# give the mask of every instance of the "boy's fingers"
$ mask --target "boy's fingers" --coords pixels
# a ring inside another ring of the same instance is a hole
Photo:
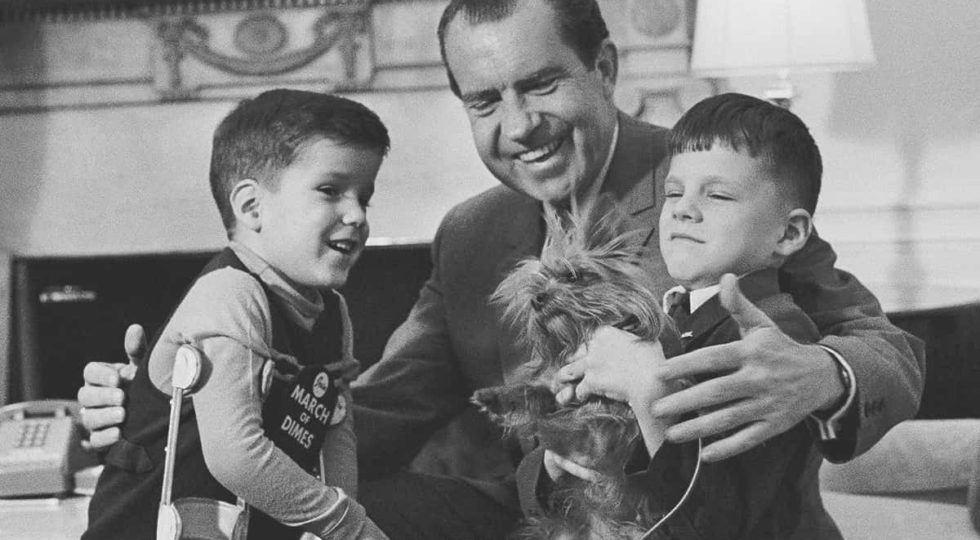
[[[593,390],[589,383],[584,380],[575,386],[575,396],[576,400],[580,401],[584,401],[594,394]]]
[[[120,432],[119,428],[111,428],[91,433],[88,441],[84,440],[82,442],[83,447],[90,450],[100,450],[104,449],[118,441],[120,437]]]
[[[559,369],[555,377],[555,381],[562,384],[572,383],[581,379],[584,375],[584,366],[582,362],[576,362],[578,361],[567,364]]]
[[[575,391],[573,386],[564,386],[559,389],[555,394],[556,401],[558,404],[563,406],[569,404],[575,397]]]
[[[112,407],[90,408],[82,407],[80,411],[80,419],[83,426],[91,432],[96,432],[107,428],[114,429],[125,419],[125,409],[122,407]]]
[[[546,451],[546,458],[550,452],[550,454],[554,464],[566,472],[583,480],[594,482],[599,479],[599,475],[596,471],[583,467],[572,461],[562,457],[550,451]]]
[[[567,472],[556,462],[556,455],[551,451],[546,449],[544,454],[543,463],[546,471],[552,481],[556,481]]]
[[[132,364],[140,363],[144,358],[147,352],[147,343],[144,330],[141,325],[135,324],[131,324],[126,331],[124,341],[124,348],[131,365]],[[135,374],[135,369],[126,372],[123,377],[130,381]]]
[[[774,326],[772,320],[746,298],[739,288],[736,277],[732,274],[724,274],[721,279],[719,297],[722,306],[730,312],[733,318],[738,324],[743,337],[754,329]]]
[[[83,378],[86,384],[83,388],[92,387],[118,388],[127,364],[117,363],[90,362],[83,368]],[[118,403],[114,402],[102,402],[92,401],[89,406],[102,405],[121,404],[121,399]],[[79,392],[79,399],[81,402],[81,389]]]
[[[87,385],[80,388],[77,393],[77,400],[82,407],[97,408],[101,408],[122,407],[125,399],[125,394],[120,388],[105,386],[99,386]]]

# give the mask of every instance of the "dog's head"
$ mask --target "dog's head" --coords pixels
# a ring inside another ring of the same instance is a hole
[[[491,298],[503,306],[506,320],[517,326],[531,351],[539,376],[561,367],[575,350],[590,339],[595,329],[604,326],[614,326],[630,331],[642,339],[652,341],[658,339],[664,320],[657,297],[639,264],[640,256],[636,232],[624,232],[624,216],[611,199],[601,198],[588,216],[571,215],[564,224],[555,212],[547,211],[545,217],[548,233],[541,257],[523,260],[499,285]]]
[[[596,397],[574,406],[558,406],[551,390],[545,384],[527,383],[478,389],[470,399],[489,419],[508,433],[524,440],[533,436],[545,447],[582,465],[609,474],[622,464],[632,448],[627,442],[635,440],[639,433],[634,414],[627,404]]]

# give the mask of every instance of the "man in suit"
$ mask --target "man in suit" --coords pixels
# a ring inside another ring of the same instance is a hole
[[[655,174],[663,157],[664,129],[633,119],[617,110],[612,100],[618,65],[617,52],[594,0],[451,0],[439,24],[440,46],[452,89],[465,106],[480,159],[502,184],[459,204],[443,219],[432,245],[433,270],[407,320],[393,334],[380,361],[360,377],[353,391],[362,480],[359,497],[374,520],[393,538],[502,538],[520,516],[513,479],[513,465],[525,448],[488,447],[488,423],[474,414],[465,425],[481,462],[478,469],[500,472],[500,477],[465,479],[405,471],[405,466],[437,430],[469,409],[468,400],[474,390],[522,376],[521,365],[527,357],[513,331],[501,323],[499,310],[488,303],[488,295],[518,259],[538,254],[544,238],[542,204],[580,211],[607,192],[628,209],[634,227],[644,231],[644,265],[663,292],[672,285],[660,256],[655,231],[660,203],[656,196]],[[860,400],[884,397],[888,404],[875,422],[853,421],[834,440],[842,460],[876,441],[890,426],[915,414],[922,385],[922,346],[887,323],[872,295],[850,276],[833,270],[835,255],[827,243],[815,238],[790,266],[787,285],[824,333],[837,335],[822,340],[859,373],[873,374],[874,382],[857,377]],[[733,343],[696,363],[704,374],[752,361],[764,368],[767,378],[786,383],[765,388],[750,411],[739,410],[730,423],[677,424],[676,443],[749,425],[723,440],[714,460],[739,453],[781,432],[817,410],[832,410],[848,392],[831,352],[816,345],[800,346],[773,328],[755,334],[745,347]],[[118,408],[97,408],[123,400],[118,387],[119,375],[105,364],[89,364],[79,399],[87,408],[82,419],[91,430],[118,423]],[[118,435],[107,429],[92,433],[93,445],[104,445]],[[669,417],[701,406],[687,401],[661,413]],[[853,403],[839,415],[853,416],[858,409]]]

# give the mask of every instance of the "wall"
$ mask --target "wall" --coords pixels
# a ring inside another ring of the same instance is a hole
[[[140,252],[194,251],[217,248],[223,241],[223,231],[207,185],[211,131],[234,104],[226,101],[210,101],[160,105],[137,105],[115,108],[65,109],[39,114],[17,114],[0,117],[0,165],[0,225],[3,245],[21,255],[80,255]],[[494,183],[481,167],[469,139],[465,117],[448,92],[428,91],[411,93],[354,95],[385,118],[393,141],[392,151],[379,176],[377,194],[370,213],[374,237],[429,238],[448,206]],[[446,150],[438,159],[418,159],[434,148]]]
[[[980,104],[973,91],[980,86],[974,51],[980,50],[980,5],[971,0],[951,0],[938,4],[904,0],[868,0],[868,6],[878,65],[862,73],[796,76],[800,94],[793,108],[811,127],[826,157],[825,188],[816,223],[841,253],[841,264],[870,281],[921,279],[980,285],[974,269],[980,260]],[[205,183],[210,130],[235,101],[216,93],[196,102],[133,102],[117,106],[29,108],[0,115],[0,246],[19,255],[74,255],[214,249],[223,238]],[[444,84],[432,30],[442,2],[380,3],[373,12],[375,85],[346,93],[376,109],[391,127],[394,148],[382,171],[371,215],[374,237],[429,238],[443,213],[457,201],[494,184],[475,156],[464,115]],[[626,72],[616,99],[631,113],[644,107],[646,116],[669,124],[679,110],[707,94],[705,85],[683,79],[683,62],[676,56],[653,56],[647,43],[657,43],[660,51],[684,51],[685,39],[642,36],[630,18],[644,3],[608,0],[602,2],[616,39],[623,44]],[[728,82],[735,89],[759,94],[767,81],[753,79]],[[16,63],[0,47],[0,65],[37,66],[38,61]]]
[[[335,47],[310,64],[264,77],[229,74],[185,53],[176,77],[161,50],[167,44],[156,38],[160,28],[177,20],[167,17],[109,18],[96,22],[67,19],[52,22],[9,24],[0,31],[0,111],[0,175],[0,246],[22,256],[79,255],[211,250],[223,244],[224,235],[206,183],[213,126],[242,98],[276,85],[332,91],[360,100],[378,112],[388,125],[394,146],[381,172],[371,215],[374,236],[404,239],[430,239],[441,215],[454,203],[495,183],[480,165],[468,136],[467,122],[454,97],[446,91],[433,29],[442,3],[429,1],[380,4],[366,12],[370,25],[359,33],[352,78],[346,78],[341,67],[345,62]],[[236,2],[216,2],[228,11],[191,13],[191,19],[208,27],[213,49],[230,48],[228,34],[243,18],[263,11],[236,10]],[[311,22],[331,10],[302,8],[275,10],[293,50],[308,46]],[[436,148],[443,150],[437,159],[422,159]],[[336,2],[360,9],[366,2]],[[306,4],[282,0],[283,6]],[[191,99],[168,99],[177,94]]]
[[[972,0],[954,0],[932,3],[909,0],[867,0],[877,65],[860,73],[796,76],[800,94],[792,109],[808,123],[823,153],[825,167],[824,184],[816,219],[818,230],[831,241],[840,255],[840,264],[870,283],[924,281],[951,286],[980,287],[980,179],[980,103],[974,90],[980,86],[980,72],[976,68],[980,46],[980,4]],[[767,81],[750,79],[730,81],[734,88],[750,92],[761,92]]]
[[[80,13],[67,1],[55,12],[38,13],[32,3],[0,3],[0,404],[5,403],[13,364],[9,362],[11,296],[29,294],[21,287],[11,291],[9,257],[52,257],[212,251],[226,241],[207,184],[211,131],[239,99],[278,86],[336,92],[361,101],[379,113],[389,127],[393,148],[380,173],[370,215],[373,241],[428,241],[449,207],[497,183],[477,159],[463,110],[447,88],[434,30],[445,0],[188,0],[145,2],[135,9],[118,0],[95,0],[74,6],[102,4],[113,8],[97,13]],[[651,119],[671,123],[706,84],[686,78],[692,5],[688,0],[600,0],[621,52],[619,103],[631,113],[645,111]]]
[[[440,219],[452,205],[497,183],[478,161],[463,110],[447,88],[434,32],[444,1],[363,2],[348,0],[337,2],[358,8],[369,4],[369,28],[359,35],[350,79],[338,72],[344,58],[301,67],[284,75],[230,77],[186,54],[175,77],[155,33],[172,19],[156,18],[10,25],[0,31],[0,114],[0,157],[0,245],[22,256],[81,255],[214,249],[224,240],[206,183],[211,130],[238,99],[277,84],[334,91],[360,100],[377,111],[391,129],[392,151],[382,169],[370,215],[373,238],[430,239]],[[658,20],[643,0],[603,0],[622,52],[621,103],[632,110],[667,101],[667,108],[656,113],[674,119],[680,110],[671,92],[682,84],[700,85],[683,77],[687,64],[689,5],[683,0],[664,1],[658,8],[666,25],[636,25],[635,18]],[[235,2],[218,2],[230,5],[230,13],[194,15],[215,36],[208,45],[219,48],[244,14],[233,13]],[[275,12],[300,48],[311,20],[323,11],[285,9]],[[168,102],[167,96],[192,93],[194,100]],[[107,44],[137,49],[138,55],[107,49]]]

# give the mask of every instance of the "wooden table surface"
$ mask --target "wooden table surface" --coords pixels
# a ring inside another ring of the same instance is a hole
[[[61,499],[55,498],[33,499],[0,499],[0,540],[77,540],[85,530],[87,522],[87,511],[90,498],[83,496],[74,496]]]

